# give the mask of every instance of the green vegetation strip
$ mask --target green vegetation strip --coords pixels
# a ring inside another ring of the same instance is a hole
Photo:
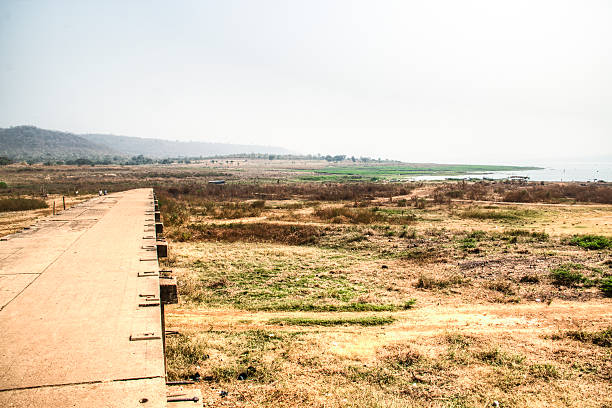
[[[534,210],[497,210],[499,211],[492,210],[472,209],[468,209],[459,214],[460,218],[465,218],[485,220],[497,220],[508,221],[517,220],[534,217],[539,213]]]
[[[604,236],[592,235],[575,235],[571,240],[569,244],[581,247],[588,250],[601,250],[603,249],[612,248],[612,239]]]
[[[268,311],[295,311],[318,312],[366,312],[371,311],[376,312],[406,310],[412,308],[417,301],[414,299],[410,299],[401,305],[389,304],[356,303],[334,304],[295,303],[278,304],[258,305],[251,308],[246,307],[247,310]]]
[[[394,318],[390,316],[383,317],[377,316],[364,316],[366,317],[348,318],[343,317],[333,318],[311,318],[307,317],[299,318],[277,318],[268,320],[268,323],[273,324],[287,325],[308,326],[335,326],[348,325],[371,326],[385,325],[395,322]]]
[[[488,165],[413,165],[387,166],[383,165],[381,166],[359,166],[329,167],[313,170],[318,174],[364,176],[409,176],[443,174],[448,175],[455,175],[471,173],[498,171],[533,170],[540,168],[534,167],[502,166]]]

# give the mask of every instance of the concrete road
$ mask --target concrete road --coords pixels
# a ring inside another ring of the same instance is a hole
[[[165,407],[166,391],[159,300],[159,269],[155,244],[154,208],[152,189],[138,189],[96,198],[57,215],[41,220],[31,229],[0,239],[0,407]]]

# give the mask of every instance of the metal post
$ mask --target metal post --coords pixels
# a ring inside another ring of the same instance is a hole
[[[65,196],[62,197],[63,205],[63,210],[66,210]]]
[[[55,201],[53,201],[53,214],[54,216],[56,212],[55,209]]]

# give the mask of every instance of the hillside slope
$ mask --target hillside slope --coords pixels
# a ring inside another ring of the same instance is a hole
[[[100,145],[77,135],[65,132],[47,130],[29,126],[18,126],[0,130],[0,155],[18,160],[40,159],[42,160],[87,158],[121,155],[118,151],[107,146]]]
[[[283,148],[270,146],[229,144],[223,143],[191,142],[185,142],[148,138],[142,138],[110,135],[98,134],[86,134],[81,136],[86,139],[97,144],[113,148],[123,153],[131,156],[141,154],[147,157],[154,158],[208,156],[247,153],[256,153],[289,154],[289,150]]]

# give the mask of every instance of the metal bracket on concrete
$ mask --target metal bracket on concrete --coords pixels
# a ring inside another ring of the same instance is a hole
[[[138,272],[138,277],[159,277],[159,273],[156,271],[145,271],[141,272]]]
[[[152,302],[150,303],[139,303],[138,307],[149,307],[160,306],[160,303],[158,302]]]
[[[131,334],[129,338],[131,342],[132,341],[139,341],[148,340],[161,339],[161,336],[153,332],[144,332],[146,333],[141,333]]]

